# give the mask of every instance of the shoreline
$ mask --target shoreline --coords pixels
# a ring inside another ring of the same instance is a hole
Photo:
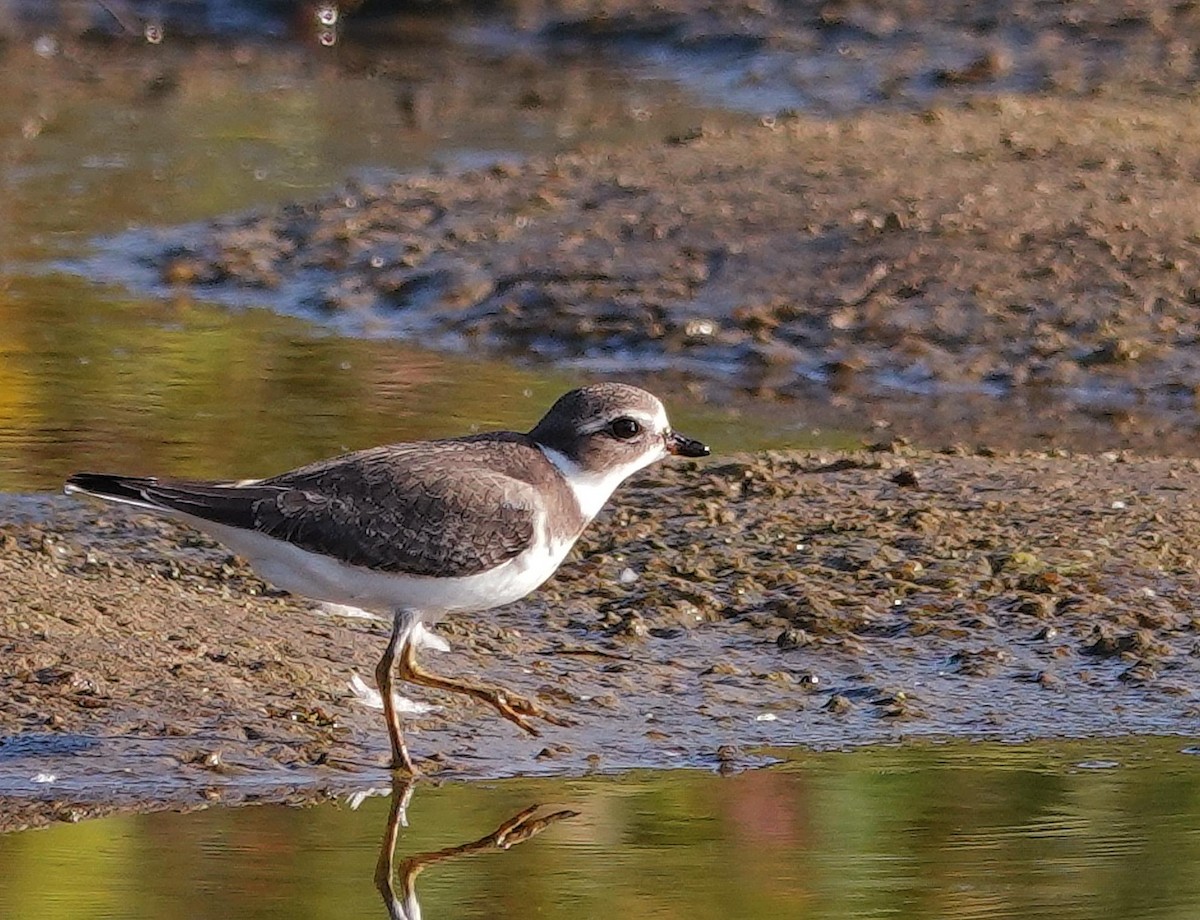
[[[881,428],[932,449],[968,442],[998,449],[1120,449],[1195,457],[1200,426],[1200,363],[1195,356],[1194,300],[1200,290],[1200,195],[1190,178],[1200,167],[1195,100],[1112,92],[1092,98],[1000,97],[911,112],[861,112],[835,121],[794,113],[748,127],[702,125],[654,145],[597,146],[480,169],[438,171],[384,183],[354,182],[313,202],[218,219],[187,230],[143,233],[115,248],[157,274],[157,294],[268,302],[286,296],[290,310],[335,327],[353,325],[492,357],[593,372],[620,366],[637,379],[683,381],[703,400],[719,405],[770,404],[826,427],[865,434]]]
[[[625,487],[553,579],[527,600],[488,617],[451,618],[437,628],[453,649],[426,662],[446,674],[474,674],[534,696],[579,723],[529,739],[469,702],[428,697],[444,708],[409,723],[414,754],[436,777],[489,778],[524,773],[609,772],[643,766],[745,767],[764,762],[756,751],[795,744],[823,748],[954,737],[1005,739],[1195,733],[1200,704],[1200,618],[1190,604],[1200,589],[1200,463],[1127,457],[961,456],[899,450],[847,454],[782,452],[658,468]],[[37,514],[0,528],[0,641],[12,666],[0,682],[0,796],[25,825],[63,819],[72,809],[141,808],[244,800],[302,785],[321,795],[387,780],[382,714],[357,704],[346,685],[354,671],[368,676],[386,639],[381,624],[315,614],[305,604],[272,591],[216,544],[175,524],[59,498],[44,498]],[[122,804],[121,787],[159,789]],[[61,778],[40,787],[30,781],[39,772]]]

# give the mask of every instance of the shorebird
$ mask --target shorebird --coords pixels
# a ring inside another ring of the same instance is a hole
[[[448,613],[488,611],[524,597],[552,576],[584,529],[627,477],[670,454],[699,458],[710,453],[705,445],[671,430],[663,404],[649,392],[627,385],[603,382],[563,394],[529,433],[501,431],[450,439],[393,444],[354,452],[260,480],[193,481],[81,472],[70,477],[64,489],[169,515],[213,536],[247,561],[268,581],[290,593],[391,617],[392,634],[374,672],[389,731],[393,769],[417,773],[405,742],[393,696],[393,672],[412,683],[472,696],[532,735],[539,734],[529,718],[569,725],[533,702],[509,691],[433,674],[421,668],[414,657],[428,623]]]

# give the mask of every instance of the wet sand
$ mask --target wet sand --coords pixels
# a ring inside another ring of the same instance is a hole
[[[162,281],[177,291],[278,290],[318,316],[357,315],[446,347],[592,368],[655,371],[691,379],[699,399],[812,402],[814,421],[856,431],[881,425],[933,448],[964,442],[999,447],[1136,448],[1149,453],[1196,454],[1200,379],[1195,312],[1200,289],[1197,104],[1194,100],[1127,95],[1084,100],[1008,97],[913,113],[868,112],[834,122],[807,115],[780,116],[752,128],[704,128],[649,146],[596,149],[483,170],[419,176],[389,185],[355,185],[319,202],[231,219],[160,242],[154,260]]]
[[[759,763],[772,745],[802,744],[825,748],[926,736],[1022,738],[1139,733],[1195,733],[1200,709],[1200,622],[1193,601],[1200,587],[1200,467],[1189,461],[1038,455],[999,457],[928,454],[892,448],[862,453],[749,455],[650,471],[622,491],[551,582],[526,601],[493,614],[449,619],[438,628],[453,651],[424,657],[437,670],[504,683],[579,721],[531,739],[470,702],[421,693],[443,709],[412,721],[411,746],[434,777],[487,777],[680,765],[732,770]],[[183,527],[56,497],[7,507],[0,539],[0,640],[6,664],[0,689],[0,791],[8,828],[124,808],[190,807],[215,802],[318,795],[386,783],[386,738],[380,713],[361,706],[347,687],[354,672],[369,677],[386,638],[383,624],[327,616],[271,591],[221,548]]]

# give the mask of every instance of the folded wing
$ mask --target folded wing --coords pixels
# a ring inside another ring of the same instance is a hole
[[[538,510],[531,485],[501,473],[475,465],[456,476],[456,488],[448,488],[444,457],[437,461],[399,446],[359,452],[252,483],[178,481],[82,473],[68,479],[67,488],[140,507],[186,515],[197,520],[247,530],[253,530],[352,565],[401,574],[452,577],[478,574],[520,554],[533,543]],[[463,488],[462,473],[467,475],[468,488]]]

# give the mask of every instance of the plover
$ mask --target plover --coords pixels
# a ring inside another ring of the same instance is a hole
[[[472,696],[531,734],[538,733],[529,718],[566,724],[531,701],[507,691],[428,673],[414,658],[428,622],[449,613],[486,611],[521,599],[552,576],[586,526],[625,478],[669,454],[700,458],[710,453],[704,444],[672,431],[662,403],[652,394],[632,386],[605,382],[563,394],[529,433],[501,431],[450,439],[394,444],[350,453],[265,479],[230,482],[190,481],[92,473],[73,474],[64,489],[167,514],[206,532],[249,561],[266,580],[295,595],[383,614],[392,619],[391,636],[375,672],[389,731],[393,768],[415,773],[392,697],[395,661],[402,680]]]

